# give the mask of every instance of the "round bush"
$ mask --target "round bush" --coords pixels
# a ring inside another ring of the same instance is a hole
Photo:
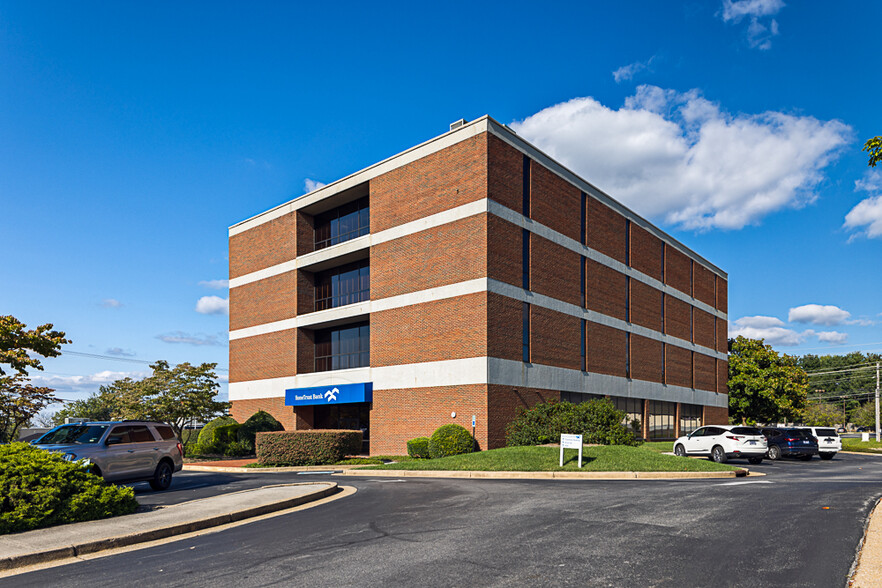
[[[576,404],[565,402],[551,402],[538,404],[528,410],[524,410],[506,427],[506,440],[508,446],[539,445],[558,442],[561,434],[582,434],[584,443],[611,445],[638,445],[641,441],[635,437],[633,428],[625,425],[627,414],[616,409],[609,399],[598,399]]]
[[[223,416],[215,419],[206,424],[200,431],[197,440],[200,446],[209,446],[212,442],[214,429],[224,425],[237,424],[237,421],[231,417],[227,416]]]
[[[407,447],[408,455],[416,459],[426,459],[430,457],[429,446],[430,439],[427,437],[418,437],[407,442]]]
[[[89,467],[78,462],[65,461],[62,454],[45,451],[24,443],[14,443],[0,446],[0,534],[19,532],[62,524],[92,520],[132,513],[138,508],[132,487],[120,487],[106,483],[103,479],[89,472]]]
[[[474,447],[474,441],[469,431],[460,425],[454,424],[448,424],[440,427],[434,432],[429,441],[429,454],[432,459],[463,454],[472,452]]]
[[[256,432],[263,432],[284,431],[283,425],[267,412],[260,410],[247,419],[238,430],[237,434],[238,442],[249,452],[254,452]]]

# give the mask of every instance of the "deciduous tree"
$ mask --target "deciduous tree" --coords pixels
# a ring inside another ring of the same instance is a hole
[[[875,167],[882,159],[882,136],[877,136],[867,140],[862,150],[869,153],[869,160],[868,165],[871,167]]]
[[[804,370],[799,367],[795,357],[779,353],[761,340],[750,339],[741,336],[729,340],[729,408],[730,418],[737,422],[761,422],[765,423],[798,419],[805,405],[808,389],[808,378]]]

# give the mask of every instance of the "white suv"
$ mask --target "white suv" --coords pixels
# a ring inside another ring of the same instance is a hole
[[[767,441],[760,430],[753,426],[711,425],[698,428],[688,435],[678,438],[674,444],[674,453],[678,456],[687,456],[691,455],[706,456],[718,463],[724,463],[731,458],[747,458],[750,464],[758,464],[762,462],[768,448]]]
[[[841,439],[835,428],[829,427],[803,427],[817,438],[819,455],[822,459],[827,460],[832,459],[834,455],[842,449]]]

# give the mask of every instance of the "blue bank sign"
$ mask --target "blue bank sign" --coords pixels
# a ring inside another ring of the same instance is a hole
[[[318,387],[290,389],[285,390],[285,405],[292,406],[300,406],[372,402],[372,383],[359,383],[357,384],[341,384]]]

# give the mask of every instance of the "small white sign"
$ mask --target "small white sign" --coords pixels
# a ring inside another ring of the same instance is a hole
[[[475,428],[476,426],[476,415],[472,415],[472,419],[471,424],[472,424],[472,428]]]
[[[578,460],[579,468],[582,468],[582,454],[583,448],[582,439],[582,435],[570,434],[562,434],[560,440],[560,467],[563,467],[564,457],[564,449],[578,449]]]

